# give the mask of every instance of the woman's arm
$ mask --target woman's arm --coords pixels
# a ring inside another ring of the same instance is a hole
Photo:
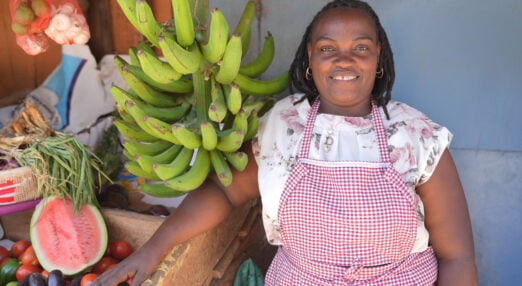
[[[432,176],[428,181],[417,188],[425,209],[425,223],[430,235],[430,242],[438,259],[439,271],[437,285],[478,285],[478,277],[475,263],[474,246],[470,219],[463,189],[453,160],[449,151],[445,150]]]
[[[200,188],[189,193],[179,206],[162,224],[149,240],[139,249],[115,267],[105,272],[94,282],[93,286],[114,286],[129,278],[133,278],[131,286],[140,285],[155,269],[168,249],[216,226],[227,217],[233,208],[259,196],[257,181],[257,165],[251,150],[250,144],[246,144],[249,161],[246,169],[242,172],[233,171],[233,183],[225,189],[216,178],[208,179]]]

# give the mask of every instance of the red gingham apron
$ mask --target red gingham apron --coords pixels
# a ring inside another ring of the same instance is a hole
[[[382,162],[344,161],[325,161],[308,158],[313,128],[320,101],[316,100],[309,112],[298,159],[291,172],[280,200],[278,216],[283,244],[279,249],[270,267],[265,280],[265,285],[432,285],[437,279],[437,263],[432,247],[420,253],[411,253],[417,233],[417,219],[415,202],[406,185],[390,162],[387,139],[382,119],[377,106],[372,103],[372,117],[374,129],[376,133]]]

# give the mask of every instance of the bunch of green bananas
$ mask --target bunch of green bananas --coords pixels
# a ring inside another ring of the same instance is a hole
[[[211,171],[215,172],[221,183],[227,187],[232,181],[231,166],[240,171],[245,169],[248,161],[247,154],[239,150],[242,144],[255,136],[259,123],[259,116],[272,107],[275,101],[273,95],[282,92],[288,85],[288,72],[270,80],[255,79],[268,68],[274,57],[274,39],[270,33],[266,36],[262,51],[254,60],[248,63],[242,63],[242,59],[248,50],[251,34],[251,24],[255,15],[255,1],[248,1],[233,33],[229,36],[229,25],[221,11],[215,7],[210,13],[210,27],[194,27],[194,22],[188,0],[172,0],[174,20],[164,24],[157,22],[147,0],[117,0],[127,18],[148,41],[129,49],[130,63],[119,56],[115,56],[115,63],[121,75],[130,88],[126,90],[113,85],[111,92],[117,103],[118,117],[114,122],[120,133],[126,137],[124,154],[129,159],[126,166],[129,171],[137,176],[164,183],[141,185],[141,190],[149,194],[160,197],[179,196],[200,186]],[[154,47],[162,51],[164,59],[156,54]]]

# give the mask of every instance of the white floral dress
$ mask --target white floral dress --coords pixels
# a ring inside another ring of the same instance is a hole
[[[307,115],[310,106],[307,100],[299,101],[304,95],[295,93],[281,100],[262,118],[257,136],[253,140],[253,150],[258,166],[259,187],[263,206],[263,222],[269,244],[282,245],[277,216],[280,198],[287,179],[298,154]],[[390,100],[387,106],[390,120],[386,119],[383,109],[380,109],[388,139],[391,161],[409,188],[417,203],[418,223],[416,241],[411,253],[427,249],[429,236],[424,224],[424,210],[422,202],[415,191],[415,187],[427,181],[432,174],[444,150],[449,147],[452,137],[448,129],[433,122],[422,113],[406,104]],[[315,123],[309,157],[322,160],[335,161],[342,160],[380,162],[377,139],[372,126],[371,114],[363,117],[348,117],[326,114],[318,114]]]

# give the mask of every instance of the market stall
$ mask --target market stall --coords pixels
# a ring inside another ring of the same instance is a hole
[[[26,92],[7,90],[2,110],[0,147],[2,168],[0,172],[0,218],[5,235],[0,246],[8,252],[2,259],[6,266],[0,267],[0,285],[30,279],[64,279],[70,282],[96,276],[143,245],[187,193],[199,187],[209,174],[214,174],[225,187],[233,181],[231,169],[243,170],[248,162],[247,155],[240,149],[257,131],[259,117],[271,107],[275,100],[272,96],[287,88],[288,73],[269,80],[257,79],[271,64],[274,52],[274,38],[268,33],[262,50],[254,60],[243,60],[250,42],[250,29],[255,13],[255,2],[247,2],[241,19],[226,19],[219,9],[209,9],[207,1],[173,1],[173,14],[166,15],[159,1],[109,1],[105,4],[71,0],[14,0],[10,3],[11,33],[18,47],[33,59],[47,53],[54,55],[46,59],[53,62],[59,50],[61,60],[45,79],[23,87]],[[265,271],[275,250],[265,240],[261,222],[260,202],[253,201],[236,210],[217,227],[171,249],[144,285],[231,285],[241,265],[250,258],[258,265],[252,270]],[[105,19],[130,27],[132,33],[123,40],[100,26]],[[34,260],[27,263],[20,258],[27,251],[32,251]],[[24,245],[22,253],[13,253],[13,245]],[[99,9],[105,13],[87,13],[88,9]],[[124,245],[125,253],[115,249],[117,245]],[[69,27],[57,20],[72,22]]]

